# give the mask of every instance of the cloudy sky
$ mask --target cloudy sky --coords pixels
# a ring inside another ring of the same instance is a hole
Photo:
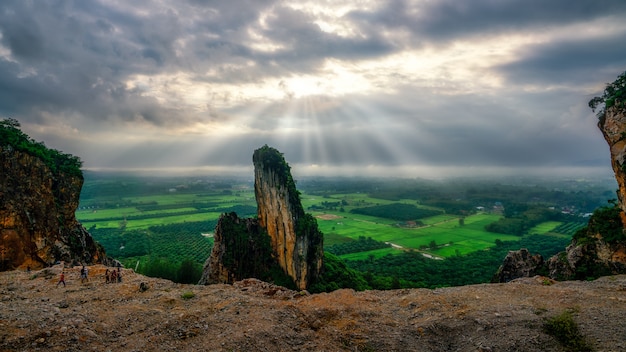
[[[4,0],[0,2],[0,116],[18,119],[27,134],[53,148],[81,157],[86,169],[199,170],[210,172],[251,169],[252,151],[266,143],[282,151],[295,174],[388,175],[413,177],[528,170],[566,170],[610,172],[609,150],[596,126],[597,119],[586,103],[626,69],[626,0],[393,0],[383,1],[163,0],[159,1],[93,0]]]

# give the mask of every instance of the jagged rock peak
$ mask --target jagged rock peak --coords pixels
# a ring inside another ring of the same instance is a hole
[[[271,244],[279,266],[293,279],[297,287],[301,289],[306,288],[311,281],[317,277],[322,267],[323,253],[323,236],[318,230],[316,220],[310,215],[305,213],[288,165],[279,151],[266,145],[254,151],[253,160],[255,171],[255,189],[260,227],[265,228],[271,240]]]
[[[104,248],[100,246],[76,219],[75,215],[83,182],[80,160],[76,157],[46,148],[43,144],[33,141],[19,129],[19,124],[16,120],[8,119],[0,122],[0,250],[2,254],[1,270],[10,270],[20,267],[37,269],[58,261],[76,264],[108,263]]]
[[[508,282],[515,279],[523,277],[532,277],[538,274],[538,272],[542,266],[544,261],[542,256],[538,254],[533,255],[525,248],[515,251],[509,251],[502,264],[493,278],[491,282]]]
[[[255,193],[257,205],[257,219],[239,219],[234,213],[222,215],[216,227],[213,250],[205,265],[201,284],[220,283],[229,283],[251,277],[267,280],[267,276],[274,276],[268,280],[276,281],[276,271],[283,272],[297,289],[306,289],[319,275],[323,265],[323,235],[318,229],[316,219],[309,214],[305,213],[289,167],[281,153],[274,148],[266,145],[254,151],[252,160],[255,168]],[[274,266],[279,269],[273,271]]]

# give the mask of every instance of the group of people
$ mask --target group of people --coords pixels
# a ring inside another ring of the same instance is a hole
[[[122,278],[121,267],[119,266],[115,269],[111,269],[107,268],[105,272],[105,283],[118,283],[122,282]],[[88,275],[88,268],[83,265],[80,271],[80,277],[81,283],[89,282]],[[65,275],[65,269],[60,274],[59,280],[56,285],[57,287],[62,283],[64,287],[66,286]]]
[[[117,270],[116,269],[110,270],[107,268],[105,272],[105,283],[113,283],[118,282],[118,283],[122,281],[121,270],[119,266],[118,265]]]

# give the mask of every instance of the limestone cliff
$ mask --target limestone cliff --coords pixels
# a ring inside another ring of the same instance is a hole
[[[304,211],[288,165],[280,152],[273,148],[265,146],[256,150],[253,155],[253,162],[255,169],[255,192],[258,212],[257,219],[238,219],[235,214],[223,214],[217,226],[213,251],[206,263],[201,284],[218,283],[229,283],[249,277],[264,279],[273,264],[277,264],[281,271],[289,277],[297,288],[306,289],[318,276],[323,266],[323,235],[319,232],[316,220]],[[263,237],[268,240],[269,248],[267,253],[263,248]],[[246,271],[243,267],[252,262],[259,263]],[[262,258],[270,255],[271,263]]]
[[[257,219],[248,218],[244,219],[238,217],[236,213],[232,212],[221,215],[215,230],[214,243],[211,254],[207,260],[199,284],[224,283],[231,284],[242,279],[252,277],[269,281],[273,280],[270,273],[275,265],[272,255],[269,238],[264,229],[260,227]]]
[[[8,141],[4,134],[0,142],[0,252],[2,256],[0,270],[9,270],[19,267],[41,268],[57,261],[61,261],[86,264],[101,263],[106,260],[104,249],[99,245],[76,219],[75,215],[83,182],[82,174],[72,175],[65,172],[60,168],[53,170],[41,158],[19,150]]]
[[[302,205],[288,166],[279,152],[275,149],[265,146],[254,152],[253,161],[255,168],[255,192],[258,209],[258,217],[260,226],[265,228],[271,240],[271,244],[279,266],[292,278],[298,288],[303,289],[307,287],[309,282],[316,278],[322,267],[323,251],[322,247],[323,237],[317,227],[316,220],[310,215],[304,212]]]

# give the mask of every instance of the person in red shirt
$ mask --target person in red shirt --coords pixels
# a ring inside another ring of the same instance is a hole
[[[64,288],[66,285],[64,272],[62,271],[60,275],[60,277],[59,281],[56,286],[59,287],[57,286],[61,283],[63,283]]]

